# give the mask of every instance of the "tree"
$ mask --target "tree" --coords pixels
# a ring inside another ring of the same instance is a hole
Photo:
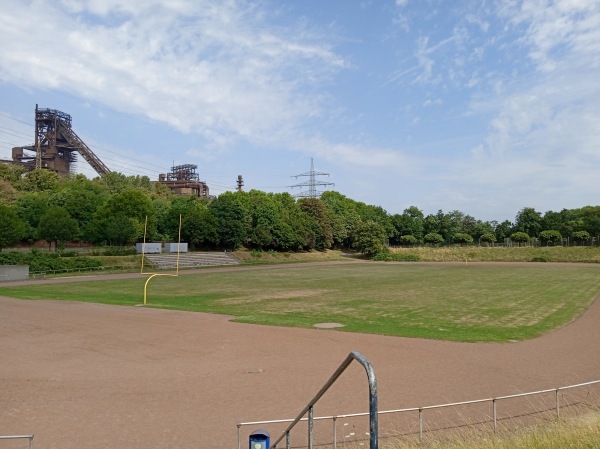
[[[519,232],[523,232],[527,234],[532,237],[537,237],[539,233],[542,229],[541,217],[541,213],[537,212],[534,208],[529,207],[525,207],[518,213],[515,219],[515,230]]]
[[[50,243],[55,241],[55,248],[58,249],[59,245],[67,241],[75,239],[77,237],[79,230],[77,221],[71,217],[64,207],[56,206],[51,206],[44,214],[41,218],[38,227],[38,236]]]
[[[217,221],[216,217],[212,215],[208,209],[207,205],[202,202],[197,202],[195,206],[189,210],[182,217],[181,237],[183,241],[187,241],[192,245],[197,246],[213,248],[217,246],[219,242],[219,234],[217,226]]]
[[[25,225],[24,221],[20,219],[16,212],[15,208],[6,205],[0,204],[0,251],[11,244],[19,242],[25,233]]]
[[[248,216],[244,207],[243,192],[231,193],[233,192],[226,192],[220,195],[209,204],[208,208],[211,213],[216,218],[219,235],[219,244],[228,249],[235,250],[245,245],[249,234]]]
[[[527,233],[523,232],[514,232],[514,233],[510,235],[510,239],[514,242],[517,242],[520,247],[521,245],[522,244],[526,243],[529,241],[530,237]]]
[[[19,184],[20,180],[22,176],[26,171],[24,167],[20,165],[5,163],[0,163],[0,180],[6,181],[16,188]]]
[[[0,178],[0,204],[6,204],[6,205],[14,203],[18,195],[17,191],[9,181]]]
[[[336,191],[326,191],[321,196],[321,200],[324,204],[328,213],[332,231],[333,244],[338,246],[347,247],[352,246],[351,237],[356,227],[362,220],[360,215],[357,210],[357,203]]]
[[[371,220],[359,223],[354,233],[353,246],[355,249],[368,257],[372,257],[379,253],[383,252],[385,249],[385,241],[387,237],[385,229],[378,223]]]
[[[301,209],[298,203],[289,193],[278,193],[273,196],[277,205],[279,218],[274,224],[272,232],[274,238],[278,249],[286,251],[291,250],[300,250],[308,247],[309,223],[309,218]]]
[[[108,192],[103,186],[88,179],[82,175],[78,175],[64,182],[59,190],[51,193],[48,199],[49,205],[61,206],[65,208],[69,213],[78,223],[80,229],[84,229],[93,219],[95,212],[104,204],[108,197]]]
[[[99,243],[106,242],[113,244],[130,244],[142,239],[146,232],[146,239],[151,240],[157,237],[157,219],[152,201],[149,193],[140,189],[128,189],[110,196],[104,204],[97,209],[92,220],[85,228],[85,237],[91,241]],[[121,224],[121,230],[115,223]]]
[[[454,235],[453,240],[456,243],[458,243],[462,245],[466,245],[473,244],[474,239],[471,235],[464,233],[458,233]]]
[[[48,192],[24,192],[16,199],[16,211],[20,218],[26,223],[24,239],[30,241],[37,239],[37,229],[41,218],[48,208],[50,193]]]
[[[401,239],[402,236],[409,235],[414,236],[418,241],[423,237],[424,221],[424,215],[417,207],[411,206],[403,211],[403,215],[395,214],[390,218],[395,229],[395,234]]]
[[[542,244],[549,245],[550,243],[555,244],[561,244],[562,242],[562,236],[560,232],[556,230],[545,230],[540,233],[538,237],[542,243]]]
[[[591,238],[590,234],[586,231],[576,231],[578,232],[574,232],[572,236],[575,241],[581,244],[590,240]]]
[[[587,206],[580,209],[579,214],[584,228],[579,230],[585,230],[589,232],[593,236],[600,236],[600,206]]]
[[[436,246],[441,244],[445,241],[444,240],[443,236],[437,233],[432,232],[427,234],[426,234],[423,239],[425,243]]]
[[[333,235],[330,221],[324,204],[319,198],[305,198],[299,201],[301,210],[311,219],[308,222],[309,233],[308,240],[311,247],[321,251],[329,249],[333,242]]]
[[[424,232],[427,234],[437,234],[441,235],[444,241],[452,242],[454,235],[460,231],[464,214],[458,211],[454,211],[446,215],[442,210],[439,210],[435,215],[431,214],[426,217],[424,223]]]
[[[107,220],[103,220],[103,225],[101,230],[97,234],[100,240],[108,242],[109,245],[114,245],[121,246],[130,245],[136,242],[139,238],[137,222],[122,212],[118,212],[111,216],[111,218]]]
[[[54,189],[61,183],[61,177],[56,173],[50,170],[44,169],[36,169],[30,172],[29,172],[22,177],[19,186],[20,189],[25,191],[38,192],[49,191]]]
[[[488,244],[490,244],[496,242],[496,238],[495,234],[490,232],[491,233],[486,233],[482,235],[481,234],[480,241]]]
[[[494,231],[497,241],[503,242],[507,238],[509,238],[512,232],[513,224],[508,220],[506,220],[501,223],[497,223],[491,222],[494,227]]]

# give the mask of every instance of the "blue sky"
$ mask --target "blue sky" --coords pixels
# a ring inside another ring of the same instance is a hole
[[[508,0],[484,1],[402,0],[267,0],[261,1],[215,0],[4,0],[0,25],[0,158],[10,158],[12,147],[33,143],[34,106],[63,110],[73,116],[73,128],[111,170],[131,175],[147,175],[154,180],[174,164],[198,164],[198,173],[215,195],[235,188],[236,176],[243,175],[246,189],[300,193],[288,187],[307,179],[292,177],[308,171],[313,157],[316,171],[331,173],[321,180],[336,183],[334,189],[355,200],[381,206],[393,215],[414,204],[426,213],[457,210],[483,220],[513,220],[520,208],[533,207],[540,212],[600,204],[600,2],[596,0]],[[91,177],[95,175],[80,157],[77,170]]]

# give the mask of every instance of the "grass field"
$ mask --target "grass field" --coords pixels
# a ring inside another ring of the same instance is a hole
[[[599,267],[577,265],[569,266],[542,266],[430,265],[356,262],[352,264],[290,267],[282,265],[268,270],[206,270],[178,277],[156,277],[150,283],[148,289],[148,305],[154,307],[215,313],[230,315],[240,322],[287,326],[310,327],[319,322],[343,323],[345,331],[460,341],[502,342],[532,338],[568,323],[583,312],[600,292]],[[0,288],[0,295],[26,299],[46,299],[83,301],[131,306],[143,302],[143,288],[146,277],[141,275],[139,279],[90,281],[67,284],[48,284]]]

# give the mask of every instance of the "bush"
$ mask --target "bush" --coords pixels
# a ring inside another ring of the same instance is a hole
[[[588,231],[579,231],[574,233],[573,232],[572,238],[577,242],[582,243],[590,240],[591,237]]]
[[[0,254],[0,264],[19,265],[28,265],[31,272],[68,270],[77,269],[97,268],[104,266],[100,260],[84,256],[64,257],[59,253],[42,253],[38,251],[32,251],[28,253],[15,252],[3,253]]]
[[[415,245],[419,242],[418,241],[416,237],[412,235],[404,235],[400,237],[399,238],[399,243],[402,245],[410,246]]]
[[[137,251],[135,247],[108,247],[108,248],[104,250],[103,255],[108,256],[123,256],[136,255]]]
[[[562,242],[562,236],[559,231],[555,230],[545,230],[540,233],[538,237],[540,241],[544,244],[549,245],[550,243],[555,244],[561,244]]]
[[[443,236],[437,233],[429,233],[424,236],[424,242],[428,244],[434,245],[438,245],[443,243],[444,241]]]
[[[473,242],[473,238],[471,235],[464,233],[458,233],[454,235],[453,241],[462,245],[472,244]]]
[[[510,238],[513,242],[517,242],[520,246],[522,242],[523,243],[527,243],[528,242],[530,238],[528,234],[524,232],[516,232],[512,234],[511,233]]]
[[[486,243],[493,243],[497,241],[495,234],[491,233],[485,233],[480,237],[480,241]]]

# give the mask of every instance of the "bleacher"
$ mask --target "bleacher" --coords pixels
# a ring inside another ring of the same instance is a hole
[[[230,253],[222,252],[194,252],[190,253],[179,253],[179,268],[191,268],[213,266],[217,266],[238,265],[239,263]],[[145,254],[145,264],[149,264],[160,270],[172,270],[177,268],[178,254]]]

